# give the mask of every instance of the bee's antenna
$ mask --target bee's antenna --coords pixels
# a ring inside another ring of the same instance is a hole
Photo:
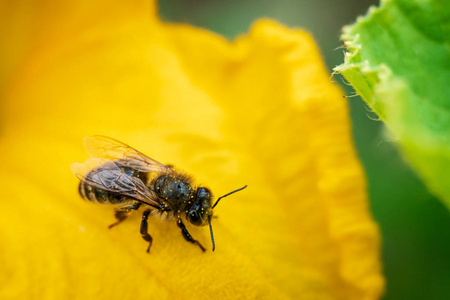
[[[211,221],[211,216],[208,216],[208,221],[210,229],[211,238],[212,244],[212,251],[216,250],[215,249],[215,244],[214,239],[212,226]],[[212,209],[216,206],[221,199],[230,195],[241,190],[242,190],[248,186],[246,185],[243,187],[238,189],[224,195],[218,198],[214,205],[213,204]]]
[[[212,251],[216,250],[215,249],[215,244],[214,240],[212,227],[211,222],[211,216],[209,216],[208,219],[210,229],[212,244]]]
[[[214,205],[213,204],[212,209],[214,209],[214,208],[222,198],[226,197],[234,193],[242,190],[246,188],[247,186],[246,184],[244,187],[237,189],[222,196],[218,198]]]

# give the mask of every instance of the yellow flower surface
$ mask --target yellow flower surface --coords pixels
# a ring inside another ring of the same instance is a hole
[[[379,232],[369,213],[364,175],[353,146],[346,103],[339,88],[332,83],[311,36],[302,30],[288,29],[270,20],[256,21],[248,34],[231,43],[213,33],[186,25],[165,24],[157,19],[155,5],[145,1],[2,1],[0,5],[1,45],[0,217],[0,299],[378,299],[383,289],[379,252]],[[163,163],[170,163],[194,175],[197,183],[210,187],[216,197],[247,184],[249,188],[224,199],[216,208],[213,223],[217,251],[212,252],[208,227],[187,226],[192,235],[207,247],[207,253],[184,241],[174,221],[163,222],[155,216],[150,217],[149,231],[153,238],[151,253],[146,253],[147,244],[139,234],[140,212],[109,231],[107,226],[115,221],[112,206],[92,204],[81,199],[77,191],[78,180],[69,169],[73,162],[82,162],[88,157],[82,145],[82,137],[95,134],[107,135],[127,143]]]

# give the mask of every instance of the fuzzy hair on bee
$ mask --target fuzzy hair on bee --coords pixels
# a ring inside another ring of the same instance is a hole
[[[220,200],[247,187],[246,185],[220,197],[213,203],[213,195],[209,188],[195,185],[191,176],[177,170],[171,165],[164,165],[123,143],[105,136],[96,135],[85,137],[84,146],[90,158],[83,163],[72,163],[71,170],[80,181],[78,189],[82,198],[97,204],[116,204],[115,215],[117,221],[109,226],[109,229],[121,223],[132,213],[143,207],[143,211],[140,230],[143,239],[149,243],[147,250],[149,252],[152,245],[153,239],[148,232],[148,219],[150,214],[160,216],[162,220],[175,220],[185,240],[196,245],[204,252],[205,248],[195,239],[191,236],[182,220],[186,220],[194,226],[204,226],[209,224],[213,252],[215,249],[215,245],[211,222],[213,210]]]

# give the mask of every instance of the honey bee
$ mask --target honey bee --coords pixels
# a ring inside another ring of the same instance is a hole
[[[221,199],[241,190],[247,186],[235,190],[218,198],[212,206],[213,194],[207,187],[195,186],[191,176],[177,171],[173,166],[161,164],[131,147],[110,137],[96,135],[84,138],[84,147],[91,158],[82,163],[73,163],[71,169],[80,181],[78,190],[82,198],[95,203],[106,204],[116,204],[115,215],[117,221],[109,226],[110,229],[125,220],[132,212],[144,207],[140,229],[141,236],[149,244],[146,252],[150,252],[153,239],[148,232],[148,218],[151,213],[155,213],[167,219],[175,219],[185,240],[200,247],[204,253],[205,248],[190,235],[182,220],[184,218],[195,226],[204,226],[209,223],[213,252],[215,247],[211,221],[213,210]]]

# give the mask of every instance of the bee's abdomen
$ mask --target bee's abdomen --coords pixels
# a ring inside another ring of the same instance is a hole
[[[92,187],[80,181],[79,188],[79,193],[84,199],[95,203],[104,204],[120,204],[132,200],[118,194],[105,191]]]
[[[79,195],[86,200],[91,201],[95,203],[106,204],[120,204],[134,200],[124,196],[119,193],[110,192],[96,188],[80,181],[79,188]],[[114,162],[121,170],[125,174],[129,176],[135,177],[146,183],[148,178],[148,173],[140,172],[136,170],[122,165],[121,161]],[[94,173],[103,167],[101,166],[95,169],[86,175],[87,178],[91,178]]]

